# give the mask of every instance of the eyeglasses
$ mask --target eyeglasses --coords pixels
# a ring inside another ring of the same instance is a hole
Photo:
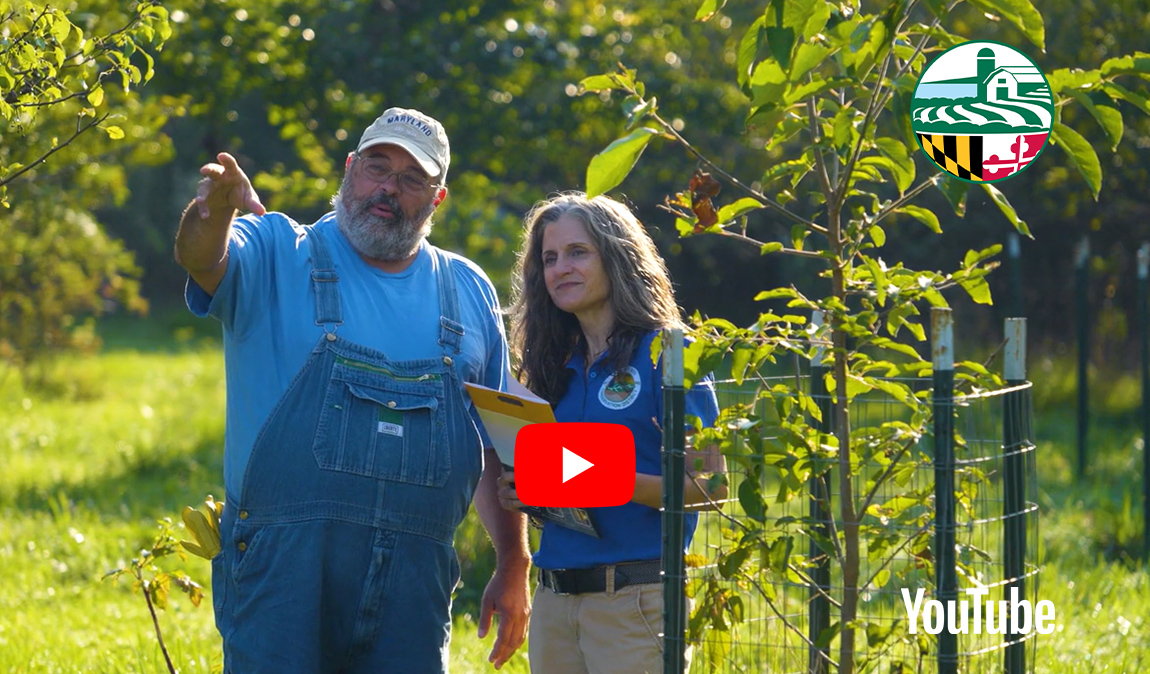
[[[365,176],[372,181],[382,185],[395,176],[397,184],[402,192],[413,194],[423,194],[429,189],[441,187],[440,183],[432,183],[415,171],[393,171],[388,162],[382,160],[365,158],[361,155],[355,154],[358,159],[357,165],[361,166]]]

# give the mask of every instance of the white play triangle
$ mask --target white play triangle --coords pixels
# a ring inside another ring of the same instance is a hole
[[[594,466],[594,464],[588,461],[564,447],[562,457],[562,482],[565,483],[574,477]]]

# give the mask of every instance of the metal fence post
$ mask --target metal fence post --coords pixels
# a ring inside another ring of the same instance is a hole
[[[955,550],[954,408],[953,404],[954,386],[953,321],[951,309],[943,307],[933,307],[931,311],[932,327],[934,471],[935,483],[935,519],[934,554],[936,598],[946,606],[948,601],[957,601],[957,582]],[[938,674],[956,674],[958,662],[957,635],[952,633],[948,610],[945,627],[938,636]]]
[[[663,398],[664,402],[662,472],[662,554],[664,613],[664,647],[663,674],[683,674],[684,670],[686,612],[684,547],[685,541],[684,483],[685,461],[685,399],[683,353],[683,332],[680,328],[663,331]]]
[[[809,571],[812,584],[809,591],[808,618],[809,622],[808,637],[813,646],[809,649],[808,674],[827,674],[829,667],[829,647],[817,647],[820,635],[830,627],[830,604],[827,596],[831,588],[830,558],[812,537],[809,546],[809,557],[820,561]],[[825,380],[830,368],[825,363],[825,345],[819,343],[811,363],[809,392],[823,417],[815,424],[820,433],[830,433],[832,428],[832,407]],[[810,493],[809,516],[814,523],[811,527],[829,542],[832,536],[829,473],[818,477],[813,477],[807,482]],[[822,341],[821,328],[825,321],[823,311],[815,311],[812,316],[812,324],[816,327],[815,338]]]
[[[1141,385],[1142,391],[1142,409],[1141,422],[1142,426],[1143,454],[1142,494],[1144,521],[1144,558],[1150,559],[1150,287],[1147,282],[1150,277],[1150,243],[1143,243],[1138,252],[1137,281],[1139,308]]]
[[[1029,388],[1021,388],[1026,381],[1026,318],[1008,318],[1005,322],[1006,341],[1004,371],[1008,386],[1020,387],[1003,395],[1004,502],[1003,506],[1004,536],[1004,599],[1007,599],[1011,588],[1018,588],[1019,596],[1025,597],[1026,521],[1026,454],[1031,440],[1024,431],[1024,416],[1027,410],[1026,398],[1030,393]],[[1005,641],[1004,674],[1026,674],[1025,642],[1014,634],[1016,616],[1011,614],[1008,628],[1003,636]]]
[[[1088,399],[1088,368],[1090,327],[1089,304],[1089,238],[1084,236],[1078,246],[1076,252],[1075,294],[1076,298],[1076,327],[1078,351],[1077,374],[1077,461],[1078,477],[1084,475],[1086,469],[1089,420]]]

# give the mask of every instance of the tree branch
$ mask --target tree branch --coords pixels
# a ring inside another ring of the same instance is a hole
[[[942,173],[939,172],[927,180],[914,187],[897,200],[879,211],[870,224],[874,225],[915,198],[919,194],[928,188],[937,184],[942,177]]]
[[[168,669],[171,674],[177,674],[177,671],[172,662],[164,641],[162,635],[157,614],[150,596],[149,587],[150,583],[156,581],[143,581],[141,576],[143,593],[151,616],[158,641]]]
[[[87,124],[82,126],[78,126],[77,130],[68,139],[51,149],[28,165],[22,167],[14,173],[0,180],[0,187],[7,185],[23,174],[47,160],[53,154],[67,146],[83,133],[88,130],[106,120],[110,113],[105,113],[102,117],[96,118]]]
[[[817,252],[783,247],[784,248],[776,252],[778,252],[803,257],[817,259],[825,261],[827,259]],[[721,235],[730,237],[761,247],[766,244],[751,237],[733,232],[722,230]]]
[[[736,178],[715,164],[696,149],[665,120],[656,113],[650,113],[650,117],[656,121],[667,133],[671,135],[694,156],[714,172],[728,182],[749,195],[756,200],[796,223],[804,226],[814,232],[825,234],[826,230],[813,222],[793,213],[777,202],[741,182]]]

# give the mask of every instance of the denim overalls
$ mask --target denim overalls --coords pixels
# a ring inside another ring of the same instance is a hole
[[[309,229],[316,323],[324,328],[319,343],[278,403],[257,438],[245,472],[241,497],[228,496],[221,523],[222,552],[212,561],[212,586],[217,625],[224,640],[225,674],[446,672],[450,623],[450,600],[460,572],[452,542],[455,529],[466,514],[481,471],[482,444],[463,397],[459,355],[463,336],[454,273],[447,257],[429,245],[438,286],[441,357],[394,362],[381,352],[346,341],[336,333],[342,322],[338,280],[330,253],[319,232]],[[403,325],[379,325],[380,330],[404,330]]]

